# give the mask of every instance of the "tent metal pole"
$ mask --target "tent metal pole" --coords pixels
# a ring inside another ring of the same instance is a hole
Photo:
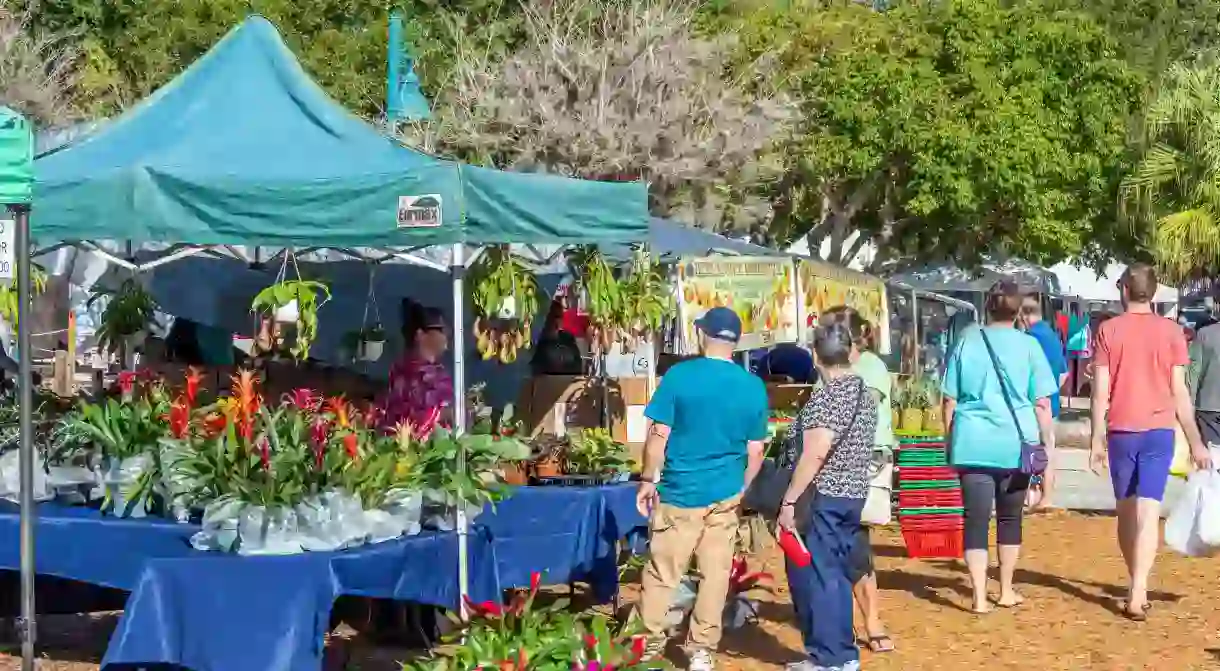
[[[453,428],[455,435],[460,435],[466,431],[466,401],[464,319],[464,280],[467,270],[464,258],[464,244],[457,243],[452,246],[450,266],[453,298],[453,317],[452,336],[454,397],[453,408]],[[465,599],[469,592],[468,559],[468,524],[465,502],[457,501],[455,526],[458,536],[458,550],[459,612],[463,620],[467,617]],[[459,449],[457,466],[459,473],[464,473],[467,466],[464,450]]]
[[[19,624],[22,652],[22,671],[35,671],[35,576],[34,529],[36,515],[34,493],[34,472],[36,456],[33,443],[32,411],[33,401],[32,387],[31,302],[29,207],[14,208],[16,229],[15,234],[15,250],[18,293],[18,332],[19,446],[20,520],[19,531],[20,553],[21,617]]]

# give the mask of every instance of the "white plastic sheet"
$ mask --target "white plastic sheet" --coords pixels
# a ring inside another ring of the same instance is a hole
[[[312,498],[293,508],[268,508],[248,504],[229,498],[213,501],[204,511],[202,530],[193,535],[191,543],[196,549],[237,553],[243,555],[275,555],[294,554],[309,551],[332,551],[419,533],[422,502],[422,496],[419,492],[396,491],[390,493],[384,506],[376,510],[365,510],[356,498],[344,492],[331,491]]]
[[[119,517],[142,518],[147,516],[146,504],[148,497],[152,495],[151,491],[144,493],[139,500],[129,500],[139,479],[151,466],[152,458],[145,453],[125,459],[108,458],[104,461],[98,478],[104,495],[110,500],[107,512]]]
[[[1172,549],[1184,555],[1195,557],[1209,556],[1220,553],[1220,471],[1213,470],[1193,472],[1188,478],[1186,489],[1171,511],[1165,526],[1165,543]],[[1220,464],[1220,449],[1212,448],[1212,457],[1214,464]]]
[[[19,451],[14,449],[0,455],[0,498],[18,503],[20,495],[20,484]],[[43,469],[35,467],[34,472],[34,500],[40,502],[52,499],[54,494],[49,482],[47,474]],[[42,456],[40,452],[36,457],[36,463],[42,464]]]

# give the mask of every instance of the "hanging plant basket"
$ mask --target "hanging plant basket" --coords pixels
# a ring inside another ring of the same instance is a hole
[[[293,332],[293,343],[289,350],[292,356],[299,360],[307,359],[312,345],[317,336],[318,323],[317,310],[331,298],[329,287],[323,282],[301,279],[295,259],[291,252],[287,252],[276,282],[260,291],[252,301],[251,310],[257,314],[270,316],[277,324],[292,324],[295,328],[287,329]],[[287,271],[290,263],[297,278],[288,280]]]
[[[542,294],[532,271],[511,255],[508,246],[490,247],[470,270],[470,279],[473,290],[473,305],[475,314],[474,331],[477,350],[483,360],[497,360],[504,364],[511,364],[517,361],[520,351],[530,348],[532,321],[540,310]]]
[[[143,345],[148,335],[150,326],[154,324],[157,305],[152,297],[136,279],[130,278],[123,282],[117,290],[96,290],[85,305],[89,307],[104,297],[109,298],[101,316],[101,322],[96,332],[98,347],[113,352],[124,346],[129,352]]]

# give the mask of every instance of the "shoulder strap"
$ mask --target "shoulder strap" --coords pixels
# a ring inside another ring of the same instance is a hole
[[[1017,415],[1008,390],[1007,379],[991,344],[985,332],[985,327],[980,327],[979,331],[990,358],[993,368],[996,373],[1003,397],[1006,405],[1014,422],[1020,440],[1023,443],[1027,442],[1023,434],[1020,422]]]

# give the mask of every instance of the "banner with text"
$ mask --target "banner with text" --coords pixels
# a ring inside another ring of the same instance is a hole
[[[679,267],[679,282],[681,301],[682,340],[686,354],[697,351],[698,335],[693,322],[710,308],[720,306],[731,308],[742,319],[743,335],[737,349],[746,350],[764,347],[780,342],[795,342],[798,336],[794,265],[790,258],[768,257],[718,257],[683,260]]]
[[[885,284],[879,278],[824,262],[802,259],[797,262],[805,329],[816,326],[817,316],[829,308],[843,305],[854,308],[872,325],[878,339],[877,346],[879,353],[886,354],[890,352],[889,333],[889,315]]]

